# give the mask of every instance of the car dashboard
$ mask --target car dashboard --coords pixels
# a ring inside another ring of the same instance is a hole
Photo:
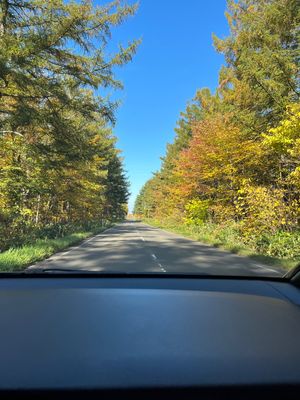
[[[72,276],[34,276],[2,277],[0,281],[0,344],[1,348],[0,367],[0,395],[26,397],[69,398],[113,398],[200,398],[252,398],[258,395],[270,395],[274,398],[296,398],[300,388],[300,291],[298,287],[280,279],[250,279],[167,276]]]

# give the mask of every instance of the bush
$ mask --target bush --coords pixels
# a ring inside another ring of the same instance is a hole
[[[289,205],[286,203],[283,190],[266,188],[261,186],[253,186],[246,184],[238,192],[238,196],[235,203],[236,207],[236,214],[240,221],[240,233],[250,244],[254,238],[261,237],[262,241],[265,235],[272,235],[281,230],[292,230],[297,223],[297,204],[293,203]]]
[[[0,224],[0,251],[4,251],[10,248],[15,248],[32,243],[39,239],[58,239],[79,231],[92,231],[101,225],[103,226],[109,221],[91,221],[72,223],[53,223],[42,226],[38,226],[31,224],[25,224],[23,220],[18,224],[15,220],[10,224]]]
[[[279,266],[286,269],[290,269],[299,263],[300,259],[300,231],[294,232],[279,231],[274,234],[260,234],[249,236],[246,239],[241,233],[241,223],[232,221],[221,224],[206,222],[200,225],[186,225],[163,220],[158,220],[150,219],[145,221],[153,225],[164,229],[168,229],[175,232],[214,246],[221,247],[232,252],[255,257],[263,257],[263,262],[273,265]]]
[[[277,232],[277,233],[273,235],[263,235],[257,238],[255,242],[255,250],[262,254],[265,254],[273,257],[284,258],[288,258],[293,259],[300,258],[300,232],[281,232]]]
[[[27,244],[21,247],[12,248],[0,254],[0,271],[17,271],[22,270],[27,266],[37,261],[42,260],[50,256],[54,253],[71,245],[79,242],[83,239],[91,235],[101,232],[106,227],[102,224],[98,225],[92,222],[93,228],[88,231],[78,231],[55,239],[46,238],[37,240],[30,244]]]
[[[195,226],[201,225],[204,223],[208,216],[208,210],[209,202],[206,200],[193,199],[186,204],[185,209],[185,216],[184,221],[186,225],[197,225]]]

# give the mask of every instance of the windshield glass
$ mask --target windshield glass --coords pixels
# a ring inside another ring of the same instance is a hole
[[[281,277],[300,262],[300,129],[299,70],[300,2],[296,0],[218,0],[207,2],[196,0],[177,1],[145,0],[135,1],[0,0],[0,272],[69,272],[189,274],[208,276],[236,276]]]

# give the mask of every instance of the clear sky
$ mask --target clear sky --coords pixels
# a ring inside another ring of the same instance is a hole
[[[117,70],[117,76],[124,83],[125,89],[116,96],[123,102],[117,113],[117,122],[114,132],[118,139],[118,147],[122,150],[126,169],[130,183],[131,195],[128,208],[132,210],[135,198],[142,186],[160,166],[161,158],[165,153],[166,144],[174,139],[174,128],[179,117],[180,111],[184,110],[188,101],[192,99],[197,89],[204,87],[208,87],[215,91],[218,81],[218,72],[224,60],[222,56],[216,53],[212,44],[212,32],[221,37],[228,35],[228,28],[224,13],[226,6],[226,0],[140,0],[137,14],[115,30],[113,34],[113,42],[119,42],[126,44],[128,40],[135,38],[142,38],[142,42],[134,59],[131,63]]]

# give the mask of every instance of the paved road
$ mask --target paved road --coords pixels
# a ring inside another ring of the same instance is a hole
[[[177,273],[190,273],[236,275],[257,275],[280,276],[282,273],[248,258],[235,255],[195,241],[137,222],[126,222],[117,225],[100,234],[88,239],[79,245],[58,253],[46,260],[29,267],[29,270],[38,271],[42,269],[54,269],[102,272],[129,272],[133,273],[146,272]]]

